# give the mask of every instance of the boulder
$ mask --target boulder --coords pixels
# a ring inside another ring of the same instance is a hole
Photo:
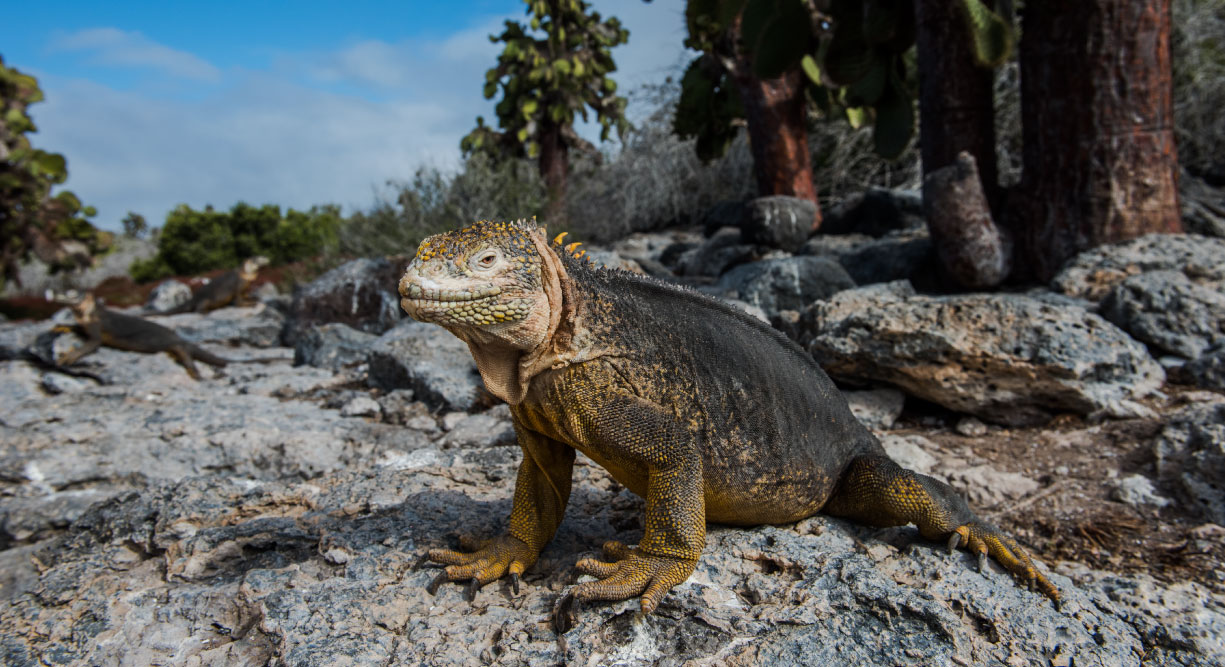
[[[462,585],[444,584],[433,597],[423,592],[438,570],[411,566],[423,549],[453,546],[452,534],[492,535],[504,530],[517,463],[515,447],[485,449],[500,456],[474,463],[472,450],[391,452],[350,472],[330,472],[309,481],[289,479],[244,486],[216,476],[153,484],[142,491],[121,493],[84,511],[64,534],[0,562],[14,572],[1,613],[3,652],[9,664],[476,664],[856,664],[1095,664],[1130,667],[1144,654],[1164,656],[1165,664],[1210,664],[1225,657],[1217,637],[1225,618],[1211,594],[1196,584],[1163,584],[1149,578],[1087,573],[1083,589],[1058,572],[1048,575],[1064,592],[1061,610],[992,565],[978,573],[967,553],[949,558],[942,548],[898,548],[917,539],[913,529],[871,529],[821,515],[788,527],[710,527],[696,572],[668,594],[655,614],[642,617],[636,600],[579,605],[573,628],[559,636],[545,620],[572,575],[575,558],[597,556],[599,542],[615,535],[642,507],[606,478],[576,478],[567,522],[513,595],[504,581],[488,585],[466,600]]]
[[[781,310],[802,310],[817,300],[825,299],[841,291],[855,286],[854,282],[840,264],[826,258],[802,256],[765,260],[741,265],[725,273],[716,284],[716,288],[731,296],[761,308],[768,317],[773,317]]]
[[[1225,292],[1207,288],[1194,283],[1180,271],[1151,271],[1129,277],[1114,286],[1101,302],[1099,310],[1101,315],[1153,349],[1191,359],[1197,358],[1206,350],[1225,342]]]
[[[191,299],[192,292],[189,286],[177,280],[165,280],[157,285],[150,293],[144,307],[148,311],[156,313],[166,311],[186,303]]]
[[[745,206],[745,212],[740,225],[742,237],[745,242],[777,248],[793,253],[800,250],[812,231],[817,212],[817,204],[811,200],[783,195],[771,195],[750,200]]]
[[[378,338],[371,346],[367,357],[369,385],[384,391],[399,389],[412,389],[416,397],[436,409],[467,411],[491,401],[467,345],[441,327],[431,324],[409,320],[402,323]]]
[[[278,346],[285,321],[284,314],[263,304],[248,307],[224,307],[205,314],[186,313],[164,316],[148,316],[149,320],[170,328],[186,340],[196,343],[219,343],[248,345],[258,347]]]
[[[699,246],[682,252],[676,259],[676,273],[688,277],[717,277],[732,267],[752,260],[756,252],[756,247],[742,242],[739,229],[727,227],[721,229]]]
[[[1069,261],[1052,280],[1052,288],[1060,292],[1097,302],[1105,297],[1113,287],[1129,277],[1146,272],[1167,270],[1180,271],[1195,282],[1213,287],[1225,283],[1225,239],[1191,234],[1151,234],[1136,239],[1097,247],[1080,254]]]
[[[711,236],[724,227],[740,227],[742,223],[748,214],[746,202],[737,200],[724,200],[716,203],[705,212],[700,220],[705,236]]]
[[[887,382],[912,395],[993,422],[1005,424],[1040,423],[1059,413],[1134,415],[1144,410],[1133,400],[1161,387],[1165,374],[1143,346],[1100,317],[1076,308],[1058,307],[1018,294],[976,294],[940,297],[917,296],[907,282],[896,282],[843,291],[809,308],[801,317],[802,343],[833,377],[854,383]]]
[[[864,192],[850,196],[827,211],[820,227],[821,234],[839,235],[844,234],[863,234],[875,237],[881,237],[896,231],[925,228],[921,192],[910,190],[898,190],[876,187],[871,187]]]
[[[382,334],[401,320],[402,316],[397,289],[398,282],[410,260],[405,258],[377,259],[362,258],[341,265],[295,291],[289,310],[289,319],[284,330],[283,343],[292,347],[308,326],[334,322],[342,323],[365,333]]]
[[[1159,479],[1175,491],[1183,501],[1199,509],[1205,519],[1219,525],[1225,525],[1225,402],[1215,402],[1204,405],[1192,405],[1170,416],[1163,430],[1155,439],[1152,446]]]
[[[854,415],[859,421],[872,430],[881,431],[890,429],[901,414],[904,406],[905,394],[895,389],[887,388],[843,392]]]
[[[378,336],[362,332],[339,322],[306,327],[297,340],[294,347],[294,365],[307,365],[332,369],[364,363],[369,353],[369,349]]]
[[[1214,389],[1225,392],[1225,346],[1223,346],[1206,352],[1197,358],[1182,365],[1174,377],[1175,380],[1205,388]]]
[[[933,247],[925,227],[887,234],[878,239],[856,234],[843,236],[819,235],[812,237],[802,249],[801,254],[832,257],[841,264],[857,285],[863,285],[902,280],[907,280],[926,289],[935,286],[938,268]]]

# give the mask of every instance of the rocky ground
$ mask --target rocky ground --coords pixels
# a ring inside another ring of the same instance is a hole
[[[1225,387],[1214,386],[1210,360],[1225,329],[1211,329],[1225,255],[1212,239],[1149,241],[1081,260],[1046,292],[992,297],[942,294],[923,287],[924,235],[904,226],[873,237],[845,235],[763,248],[757,235],[693,231],[639,236],[595,254],[600,261],[663,275],[740,303],[828,361],[858,412],[905,466],[948,480],[983,514],[1027,544],[1066,598],[1059,609],[993,565],[978,573],[972,557],[921,540],[912,528],[873,529],[819,515],[796,524],[748,529],[712,526],[698,571],[647,618],[633,602],[587,605],[570,631],[558,635],[548,621],[554,602],[575,579],[572,564],[611,538],[633,543],[641,536],[642,502],[580,455],[567,520],[515,595],[504,582],[487,586],[469,603],[458,585],[425,592],[436,571],[413,567],[423,550],[503,531],[519,457],[507,411],[485,395],[464,346],[438,328],[398,320],[386,307],[396,260],[341,267],[292,297],[270,295],[258,306],[156,319],[236,362],[196,383],[167,357],[101,350],[78,365],[97,379],[56,374],[37,363],[49,323],[0,323],[0,509],[0,664],[366,665],[397,664],[755,665],[759,664],[932,665],[1207,665],[1225,662],[1225,469]]]

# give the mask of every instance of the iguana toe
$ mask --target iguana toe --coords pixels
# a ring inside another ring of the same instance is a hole
[[[464,593],[466,599],[471,602],[479,589],[505,575],[510,574],[512,578],[512,586],[517,593],[519,575],[536,560],[537,552],[522,541],[510,536],[484,541],[477,551],[469,553],[445,549],[430,549],[424,559],[445,565],[444,569],[427,587],[428,592],[435,594],[444,581],[467,582]]]
[[[645,554],[637,549],[631,549],[618,542],[609,542],[604,545],[604,552],[611,562],[594,559],[583,559],[576,564],[576,568],[586,574],[597,577],[600,581],[578,584],[567,594],[578,601],[597,600],[621,600],[640,595],[642,612],[649,614],[654,611],[668,590],[687,579],[696,565],[696,559],[683,559]]]
[[[1060,592],[1049,580],[1036,569],[1028,553],[1016,541],[1000,532],[996,527],[984,522],[977,521],[959,526],[950,536],[948,542],[950,550],[956,548],[959,544],[978,556],[978,570],[985,573],[988,557],[992,558],[1032,589],[1036,588],[1058,605],[1060,598]]]

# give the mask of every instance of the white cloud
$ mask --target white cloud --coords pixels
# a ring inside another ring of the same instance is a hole
[[[83,31],[56,39],[56,48],[78,50],[114,64],[154,67],[181,77],[220,82],[189,99],[169,99],[153,84],[120,90],[85,80],[40,76],[48,100],[33,110],[40,129],[37,146],[65,154],[69,162],[68,187],[100,211],[96,223],[114,230],[128,210],[140,212],[156,225],[176,203],[227,208],[239,201],[299,208],[334,202],[350,210],[371,206],[375,190],[389,180],[408,180],[420,165],[451,169],[459,164],[458,140],[472,128],[477,114],[493,119],[492,102],[481,97],[485,70],[494,64],[499,49],[486,36],[502,31],[504,16],[494,16],[439,40],[359,41],[327,53],[286,53],[262,70],[219,69],[195,57],[148,41],[138,34],[109,28]],[[616,49],[621,90],[673,73],[682,59],[683,0],[658,0],[651,4],[603,1],[596,4],[603,14],[617,14],[631,31],[631,43]],[[582,131],[594,140],[599,127]]]
[[[177,50],[150,40],[139,32],[125,31],[110,27],[82,29],[76,32],[60,35],[52,40],[51,48],[55,50],[89,52],[93,63],[104,65],[127,67],[140,67],[161,70],[173,76],[199,81],[214,82],[220,79],[221,73],[218,68],[193,54]]]

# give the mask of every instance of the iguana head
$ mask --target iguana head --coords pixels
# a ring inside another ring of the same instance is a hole
[[[498,222],[482,221],[466,228],[429,237],[422,242],[399,284],[402,306],[414,319],[439,324],[473,344],[499,342],[521,350],[533,349],[548,336],[551,322],[555,324],[550,303],[550,291],[554,292],[554,304],[559,302],[556,284],[556,258],[548,248],[541,230],[532,221]]]
[[[256,256],[245,259],[240,269],[240,273],[244,279],[252,281],[256,278],[260,268],[268,265],[270,261],[267,257],[261,256]]]
[[[96,299],[92,292],[87,292],[80,300],[71,306],[72,313],[78,324],[85,325],[92,323],[98,319],[98,304]]]

